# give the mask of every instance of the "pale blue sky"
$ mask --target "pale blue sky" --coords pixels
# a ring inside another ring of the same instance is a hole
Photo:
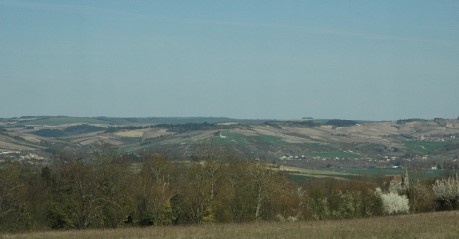
[[[392,120],[406,118],[456,118],[459,114],[459,1],[428,0],[398,1],[341,0],[327,1],[210,0],[206,1],[139,1],[82,1],[45,0],[41,1],[0,0],[0,117],[32,115],[107,116],[223,116],[239,118],[264,118],[293,119],[302,117],[381,120]]]

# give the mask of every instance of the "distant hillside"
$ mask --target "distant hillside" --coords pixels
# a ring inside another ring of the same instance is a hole
[[[169,117],[133,118],[44,116],[28,116],[19,118],[0,119],[0,150],[17,152],[34,151],[45,156],[50,153],[64,150],[71,150],[79,152],[86,152],[95,144],[102,142],[114,145],[123,152],[134,153],[147,151],[167,154],[170,158],[183,159],[193,159],[203,146],[212,145],[227,153],[252,160],[258,159],[301,167],[331,168],[354,167],[363,168],[374,167],[379,168],[384,167],[389,168],[409,165],[422,168],[450,168],[459,167],[459,119],[437,119],[433,120],[411,119],[395,121],[373,122],[353,120],[335,120],[309,119],[292,121],[268,120],[243,120],[227,118],[198,117],[184,118]]]
[[[57,116],[25,116],[20,118],[0,119],[0,122],[5,122],[10,121],[22,126],[27,125],[35,125],[52,126],[70,124],[90,124],[113,125],[143,125],[166,124],[177,124],[200,123],[223,123],[228,122],[249,123],[260,123],[266,120],[255,120],[247,119],[249,120],[236,119],[221,117],[156,117],[134,118],[101,117],[79,117]]]

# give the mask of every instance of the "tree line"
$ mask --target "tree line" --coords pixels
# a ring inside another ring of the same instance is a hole
[[[357,178],[350,180],[318,179],[301,182],[295,181],[272,166],[259,161],[249,161],[209,151],[199,154],[199,161],[186,163],[173,161],[162,155],[152,154],[145,154],[142,161],[138,163],[129,162],[114,150],[109,148],[103,148],[86,155],[58,155],[52,164],[45,166],[36,166],[17,163],[5,163],[0,165],[0,231],[12,231],[60,229],[111,228],[123,226],[145,226],[231,222],[238,223],[262,220],[294,221],[301,220],[317,220],[331,218],[350,218],[375,216],[397,212],[398,209],[385,210],[388,196],[380,196],[385,193],[374,191],[378,187],[382,187],[380,182],[366,178]],[[442,186],[447,181],[437,181],[437,186],[433,191],[427,182],[417,182],[409,189],[396,189],[394,193],[407,198],[411,212],[430,211],[438,209],[437,203],[445,209],[457,209],[459,196],[451,195],[451,190]],[[449,196],[443,200],[435,195],[436,191],[447,191]]]

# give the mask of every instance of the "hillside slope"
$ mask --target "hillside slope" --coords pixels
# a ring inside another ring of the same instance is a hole
[[[31,117],[0,119],[0,148],[2,156],[30,152],[47,157],[54,152],[65,150],[84,152],[90,150],[92,145],[102,142],[114,145],[127,154],[147,151],[168,154],[171,158],[184,159],[192,159],[203,145],[212,145],[226,152],[240,157],[282,162],[297,166],[322,167],[394,167],[407,164],[418,164],[426,169],[446,162],[454,165],[459,159],[459,120],[436,119],[432,120],[409,120],[374,122],[365,122],[337,120],[276,121],[258,120],[240,120],[225,118],[115,118],[99,117],[95,118],[57,117]]]

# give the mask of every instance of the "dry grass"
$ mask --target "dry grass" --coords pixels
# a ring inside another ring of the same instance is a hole
[[[289,223],[269,223],[221,224],[195,226],[177,226],[161,227],[139,228],[123,228],[111,230],[54,231],[46,232],[38,232],[26,234],[7,235],[3,235],[4,238],[19,238],[50,239],[57,238],[61,239],[80,238],[96,239],[111,238],[117,239],[132,238],[138,239],[145,238],[220,238],[224,239],[228,238],[277,238],[281,239],[286,238],[290,239],[301,238],[430,238],[459,238],[459,211],[454,212],[446,212],[393,216],[364,219],[345,220],[335,221],[320,221]]]

